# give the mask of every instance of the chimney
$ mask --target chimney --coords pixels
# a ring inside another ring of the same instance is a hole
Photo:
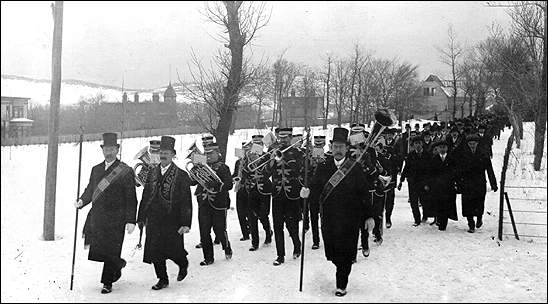
[[[139,94],[136,92],[134,95],[134,101],[135,103],[139,103]]]
[[[127,103],[128,101],[127,93],[125,92],[124,91],[122,98],[122,103]]]
[[[158,92],[154,92],[152,96],[152,101],[155,103],[160,101],[159,97],[159,93]]]

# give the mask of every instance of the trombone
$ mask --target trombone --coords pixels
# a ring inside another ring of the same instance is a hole
[[[254,172],[263,168],[269,163],[273,154],[276,161],[281,161],[285,152],[292,148],[302,144],[306,138],[302,138],[289,146],[282,150],[276,148],[262,155],[258,158],[248,164],[247,167],[250,172]]]

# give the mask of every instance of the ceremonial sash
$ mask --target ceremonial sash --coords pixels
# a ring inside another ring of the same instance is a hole
[[[132,169],[125,164],[120,162],[112,171],[99,182],[97,186],[92,195],[92,202],[95,202],[104,192],[109,186],[115,182],[118,178],[123,176],[128,173]]]
[[[326,184],[325,184],[319,199],[319,203],[322,204],[324,201],[331,193],[334,189],[350,172],[355,165],[357,161],[347,158],[345,162],[336,171],[330,178]]]

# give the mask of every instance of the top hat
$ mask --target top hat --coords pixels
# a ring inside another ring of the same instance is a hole
[[[337,142],[348,143],[348,137],[349,131],[345,128],[338,127],[333,129],[333,137],[331,141],[333,144],[333,142]]]
[[[117,134],[115,133],[104,133],[103,136],[103,143],[101,146],[101,147],[108,146],[115,146],[119,147],[119,145],[117,142]]]
[[[152,140],[149,142],[150,146],[149,149],[151,153],[159,153],[160,149],[161,140]]]
[[[411,129],[411,126],[408,122],[405,126],[405,129]]]
[[[170,150],[174,152],[175,154],[175,148],[174,150],[175,144],[175,138],[168,136],[162,136],[161,138],[159,150]]]

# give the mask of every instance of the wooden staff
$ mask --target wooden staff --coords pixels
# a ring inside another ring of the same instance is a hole
[[[75,258],[76,244],[77,240],[78,218],[78,214],[79,210],[80,209],[76,208],[75,222],[74,237],[73,249],[72,262],[71,279],[70,286],[70,290],[74,289],[73,288],[74,274]],[[82,126],[80,126],[80,132],[81,130],[79,141],[79,163],[78,168],[77,189],[77,193],[76,200],[78,200],[80,195],[81,168],[82,156],[83,135],[84,131]]]

